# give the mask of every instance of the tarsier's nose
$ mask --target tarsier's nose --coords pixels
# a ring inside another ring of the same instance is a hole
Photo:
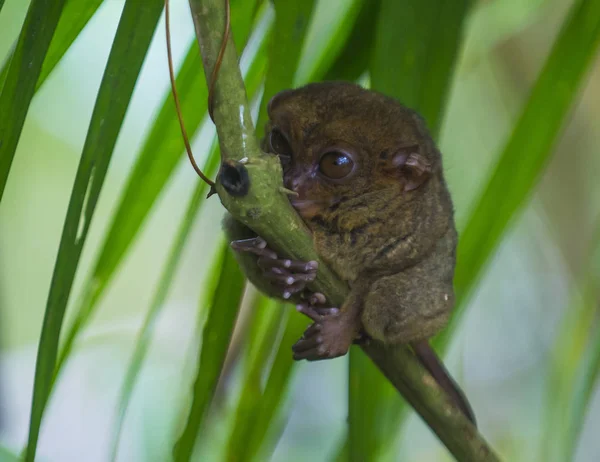
[[[296,177],[292,177],[289,182],[288,189],[290,189],[296,192],[300,192],[298,191],[301,187],[302,183],[303,183],[302,178]]]
[[[305,175],[301,173],[296,171],[292,171],[284,176],[284,184],[286,188],[291,190],[301,195],[303,194],[303,186],[305,183]]]

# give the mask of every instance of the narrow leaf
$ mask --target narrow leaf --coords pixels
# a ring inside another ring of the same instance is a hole
[[[71,288],[82,250],[113,150],[122,123],[141,67],[162,9],[162,0],[151,0],[141,4],[133,0],[128,0],[125,5],[97,98],[69,204],[45,313],[37,358],[28,444],[25,461],[34,461],[42,416],[50,393],[56,361],[60,332]]]
[[[463,27],[471,1],[407,0],[401,1],[381,0],[378,15],[374,49],[370,65],[372,88],[394,97],[407,106],[418,111],[426,120],[433,134],[437,134],[443,116],[447,94],[453,77],[454,66],[461,43]],[[341,443],[337,458],[346,453],[354,461],[377,460],[393,443],[406,408],[390,384],[360,350],[352,349],[350,353],[349,379],[349,427],[347,439]],[[368,25],[374,20],[366,17],[362,20]],[[366,10],[365,14],[374,14]]]
[[[257,126],[259,137],[268,118],[266,109],[269,101],[274,94],[293,85],[295,75],[299,65],[303,45],[311,19],[315,1],[293,2],[275,0],[275,24],[269,51],[269,61],[264,90]],[[248,360],[250,364],[244,376],[242,388],[235,414],[235,422],[230,433],[226,461],[250,461],[255,454],[247,448],[252,447],[257,451],[262,445],[266,432],[258,434],[254,431],[256,419],[261,412],[264,420],[270,422],[277,409],[277,405],[266,410],[262,405],[264,398],[260,382],[263,373],[267,372],[268,350],[280,352],[272,338],[250,338],[251,351],[257,351],[256,355],[250,356]],[[268,325],[267,330],[271,335],[280,324],[284,315],[284,311],[274,312],[272,304],[259,303],[256,309],[260,311],[255,314],[254,322],[260,326],[264,323]],[[274,403],[278,403],[280,398],[286,391],[287,379],[283,379],[279,382],[284,388],[272,390]],[[281,370],[290,373],[292,358],[288,348],[285,352],[290,365]],[[263,310],[271,310],[267,314]],[[272,415],[264,415],[268,411]],[[264,316],[269,321],[263,321]]]
[[[357,2],[360,7],[346,44],[326,75],[324,80],[334,80],[357,81],[368,68],[370,63],[372,50],[374,45],[376,25],[379,15],[381,0],[363,1]]]
[[[42,68],[35,87],[36,92],[41,86],[63,56],[95,13],[103,0],[67,0],[43,62]],[[0,70],[0,89],[7,73],[10,61],[14,53],[14,49],[10,54]]]
[[[595,329],[592,333],[586,354],[583,360],[576,379],[576,385],[574,390],[570,416],[569,421],[571,424],[567,436],[567,443],[563,459],[564,462],[575,460],[577,445],[579,441],[586,417],[591,406],[591,401],[600,382],[600,327],[596,325]],[[599,294],[596,289],[596,301]]]
[[[100,6],[103,0],[67,0],[64,9],[47,53],[43,63],[42,69],[36,85],[36,92],[46,80],[46,79],[92,17]]]
[[[259,136],[267,121],[268,117],[266,109],[269,101],[277,92],[292,86],[303,44],[316,0],[307,0],[299,2],[290,2],[286,0],[274,0],[275,12],[275,26],[271,40],[264,93],[256,126]]]
[[[308,325],[308,321],[298,314],[290,311],[286,305],[282,303],[276,308],[288,316],[282,339],[278,348],[257,410],[254,414],[252,432],[247,441],[248,445],[243,460],[252,461],[268,460],[275,447],[277,438],[268,441],[268,436],[274,433],[273,424],[278,411],[288,391],[290,381],[296,365],[291,358],[292,345],[297,342]]]
[[[42,68],[35,87],[35,92],[39,89],[46,79],[80,33],[99,7],[103,0],[67,0],[43,62]],[[2,88],[14,50],[12,50],[6,61],[0,69],[0,89]]]
[[[577,0],[572,6],[567,18],[535,85],[492,174],[459,240],[455,286],[457,298],[455,311],[450,326],[441,333],[436,340],[436,345],[442,349],[446,347],[476,284],[510,224],[521,210],[536,184],[553,152],[553,147],[560,134],[562,126],[600,43],[600,0]]]
[[[309,28],[303,49],[302,58],[295,77],[295,85],[300,85],[314,81],[322,80],[344,49],[350,35],[359,16],[363,14],[368,5],[372,5],[375,10],[377,0],[334,0],[320,0],[315,6],[312,22]]]
[[[551,462],[567,462],[575,459],[575,452],[587,412],[589,402],[595,388],[600,370],[600,328],[595,321],[600,293],[599,265],[600,261],[600,227],[596,227],[596,232],[589,253],[590,257],[585,276],[578,286],[575,299],[564,312],[551,357],[547,381],[546,402],[544,407],[543,432],[540,460]]]
[[[204,202],[208,186],[205,182],[199,181],[193,192],[171,248],[155,292],[148,312],[137,338],[131,361],[126,373],[120,394],[116,420],[116,424],[113,427],[112,460],[116,460],[121,430],[132,394],[149,347],[153,332],[155,323],[165,302],[193,224]],[[220,155],[217,143],[213,143],[213,147],[203,171],[210,176],[214,175],[217,171],[220,163]]]
[[[437,137],[443,116],[443,111],[452,79],[455,64],[461,42],[464,22],[472,0],[382,0],[371,67],[371,79],[373,88],[398,99],[406,106],[419,112],[425,119],[431,132]]]
[[[102,296],[142,227],[159,195],[171,177],[179,161],[184,157],[181,133],[170,90],[165,97],[159,113],[147,136],[130,175],[111,223],[106,233],[91,274],[84,284],[80,303],[76,308],[76,316],[66,334],[59,356],[56,372],[57,376],[71,352],[76,338],[94,313]],[[206,114],[207,91],[202,70],[202,65],[195,41],[193,40],[177,77],[176,83],[181,105],[182,115],[189,133],[196,132]],[[266,59],[259,51],[248,72],[246,82],[249,93],[254,93],[260,84]],[[239,27],[248,34],[250,30],[251,18],[244,14],[249,2],[238,1],[232,4],[232,27]],[[239,34],[240,46],[247,42],[247,35]]]
[[[45,56],[62,11],[65,0],[32,0],[12,58],[8,62],[10,63],[0,96],[0,201],[1,201],[17,145]]]
[[[243,379],[243,383],[235,413],[234,424],[226,445],[227,455],[224,460],[241,462],[247,460],[251,460],[247,449],[251,442],[255,425],[255,418],[263,398],[262,379],[264,373],[268,372],[267,368],[271,355],[271,351],[275,351],[277,347],[277,334],[285,317],[285,311],[281,309],[281,304],[260,295],[254,307],[252,325],[249,331],[249,338],[246,346],[247,352],[245,373]]]
[[[175,462],[182,462],[189,461],[193,453],[195,442],[216,389],[218,381],[225,359],[244,289],[244,277],[227,243],[223,241],[221,252],[222,264],[219,284],[203,330],[201,351],[199,357],[198,367],[193,390],[193,398],[191,408],[183,431],[173,449],[173,458]]]

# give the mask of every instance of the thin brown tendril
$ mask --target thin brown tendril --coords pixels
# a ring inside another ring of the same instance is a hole
[[[211,190],[213,190],[215,183],[204,174],[198,166],[194,158],[189,141],[183,120],[178,94],[176,89],[176,85],[173,67],[170,34],[169,0],[165,0],[165,17],[166,37],[166,41],[168,60],[169,74],[172,92],[178,118],[185,146],[188,157],[192,166],[196,172],[204,182],[211,186]],[[210,111],[210,104],[209,106],[209,113]]]
[[[225,29],[220,49],[211,75],[208,94],[208,109],[209,115],[214,122],[213,114],[214,102],[214,88],[216,81],[222,62],[226,48],[230,33],[230,4],[229,0],[225,0]]]

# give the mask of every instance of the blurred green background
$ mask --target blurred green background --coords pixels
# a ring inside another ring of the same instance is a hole
[[[596,345],[587,339],[591,328],[598,330],[600,193],[600,59],[594,58],[550,161],[526,206],[512,223],[479,283],[446,355],[446,363],[470,399],[485,437],[506,461],[550,460],[545,452],[565,433],[565,413],[572,405],[574,380],[580,359]],[[100,82],[124,1],[105,0],[32,101],[0,208],[0,411],[2,415],[0,459],[20,452],[26,443],[37,345],[60,236],[78,162]],[[110,461],[110,445],[120,388],[135,344],[189,196],[198,181],[190,165],[181,160],[100,303],[96,314],[77,342],[46,411],[37,454],[41,461]],[[463,230],[572,3],[568,0],[491,0],[476,2],[470,12],[439,138],[449,186],[454,198],[459,231]],[[221,242],[219,224],[223,210],[216,197],[206,202],[193,227],[164,305],[156,322],[154,336],[124,422],[117,461],[167,461],[182,420],[181,409],[193,380],[199,327],[204,316],[197,306],[206,290],[206,279]],[[344,436],[347,414],[347,357],[323,363],[298,364],[274,431],[278,438],[271,460],[324,461],[333,459]],[[70,304],[74,305],[93,263],[143,139],[157,113],[168,86],[163,15],[148,52],[112,158],[75,281]],[[243,370],[236,366],[217,395],[218,407],[201,436],[202,446],[196,452],[196,460],[219,460],[230,431]],[[406,425],[399,427],[395,441],[377,460],[439,461],[452,459],[412,411]],[[314,65],[315,50],[353,2],[349,0],[319,0],[313,14],[296,79],[300,83]],[[590,462],[600,459],[600,394],[591,390],[573,460]],[[171,6],[172,37],[176,68],[195,39],[187,2],[177,1]],[[18,36],[29,1],[6,0],[0,15],[0,64]],[[207,121],[194,138],[193,149],[199,159],[209,153],[214,129]],[[269,9],[247,48],[248,57],[254,55],[272,14]],[[237,330],[243,331],[244,310]],[[589,360],[594,373],[599,365]]]

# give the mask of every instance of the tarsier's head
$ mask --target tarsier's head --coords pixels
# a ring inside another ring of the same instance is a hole
[[[298,212],[306,219],[343,206],[366,194],[375,194],[381,197],[414,198],[425,183],[436,177],[441,178],[441,159],[420,117],[394,100],[376,92],[366,90],[353,83],[327,82],[308,85],[299,89],[281,92],[272,99],[269,105],[269,121],[263,148],[279,157],[283,166],[284,185],[298,194],[290,200]]]

